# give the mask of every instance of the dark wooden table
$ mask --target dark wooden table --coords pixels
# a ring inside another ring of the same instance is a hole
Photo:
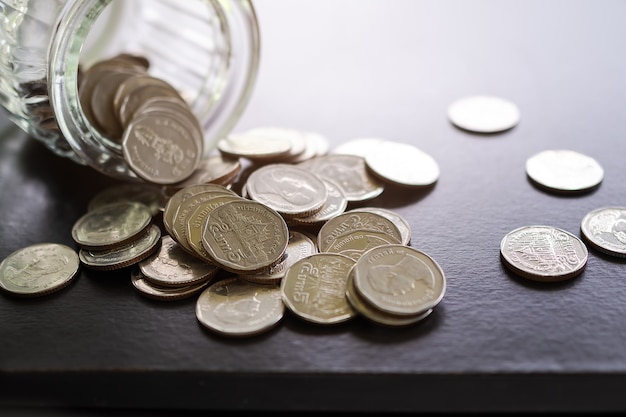
[[[195,298],[174,302],[157,302],[143,297],[132,287],[128,270],[105,273],[83,269],[75,283],[54,295],[33,299],[0,296],[0,405],[11,409],[32,406],[47,409],[135,410],[418,411],[625,411],[626,403],[626,262],[591,250],[585,271],[574,279],[558,284],[539,284],[511,275],[499,261],[499,243],[506,233],[521,226],[541,224],[559,227],[580,236],[580,222],[587,212],[603,206],[626,206],[626,55],[622,50],[626,32],[626,1],[556,1],[273,0],[256,3],[262,38],[261,66],[254,94],[235,131],[261,126],[285,126],[322,133],[333,147],[353,138],[378,137],[413,144],[434,157],[442,169],[438,183],[428,192],[388,189],[370,204],[392,209],[406,218],[412,227],[411,245],[430,254],[443,267],[449,287],[441,303],[425,322],[406,328],[383,328],[361,318],[333,327],[312,326],[289,313],[273,332],[245,339],[222,338],[204,329],[195,318]],[[57,157],[11,124],[0,112],[0,260],[23,246],[41,242],[72,244],[70,227],[85,211],[89,199],[114,181],[76,163]],[[571,196],[550,194],[535,187],[525,176],[525,162],[529,156],[546,149],[571,149],[595,158],[605,169],[604,183],[593,192]],[[498,135],[476,135],[456,129],[446,118],[446,109],[454,99],[473,94],[497,95],[515,102],[522,112],[519,126]]]

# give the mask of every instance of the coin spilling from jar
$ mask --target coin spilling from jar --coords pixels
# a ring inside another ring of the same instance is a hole
[[[149,62],[141,57],[125,54],[120,54],[112,58],[100,61],[81,72],[79,87],[79,99],[85,116],[91,124],[105,139],[121,146],[124,159],[136,175],[147,182],[158,184],[171,184],[185,180],[197,170],[204,153],[204,133],[201,125],[189,105],[177,90],[169,83],[148,73]]]

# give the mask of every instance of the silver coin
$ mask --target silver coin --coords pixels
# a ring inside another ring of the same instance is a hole
[[[0,264],[0,289],[15,295],[32,297],[46,295],[57,291],[68,285],[76,277],[80,264],[77,252],[68,246],[56,243],[39,243],[22,248],[8,255]]]
[[[135,174],[141,178],[151,183],[162,184],[171,184],[183,181],[192,174],[200,162],[203,152],[201,146],[203,133],[197,129],[196,125],[185,120],[174,117],[171,113],[153,111],[148,114],[143,114],[134,118],[125,129],[122,141],[123,157]]]
[[[307,235],[297,231],[289,230],[289,241],[284,256],[280,263],[272,267],[268,271],[255,274],[239,274],[240,278],[259,283],[279,283],[284,276],[287,270],[299,260],[318,252],[316,243]]]
[[[259,135],[244,132],[242,133],[233,133],[219,140],[216,145],[217,149],[223,154],[230,157],[240,158],[245,158],[256,161],[260,161],[282,157],[289,155],[292,147],[292,142],[288,137]]]
[[[252,172],[246,182],[246,187],[248,198],[262,203],[287,217],[307,217],[317,212],[324,206],[328,194],[326,186],[320,177],[298,166],[284,163],[273,163],[261,167]]]
[[[150,210],[145,204],[128,201],[120,201],[89,211],[78,219],[72,227],[72,237],[81,248],[101,250],[120,246],[139,236],[150,224],[152,220],[152,214]]]
[[[151,225],[146,232],[129,243],[125,245],[111,249],[103,250],[79,249],[79,258],[82,263],[90,269],[106,271],[124,268],[139,262],[151,255],[158,247],[160,243],[161,233],[159,227],[155,225]]]
[[[584,243],[576,236],[562,229],[550,226],[539,225],[521,227],[511,231],[504,236],[500,245],[501,260],[505,266],[518,275],[536,281],[551,282],[567,280],[579,275],[585,268],[588,257],[588,250]]]
[[[277,157],[278,161],[291,162],[302,155],[305,151],[307,147],[306,132],[303,132],[296,129],[272,126],[264,126],[247,130],[244,134],[268,139],[285,138],[291,142],[291,146],[289,152],[285,154],[282,154]]]
[[[377,213],[364,211],[349,211],[336,216],[324,223],[318,232],[317,237],[318,245],[320,252],[326,252],[344,237],[355,232],[372,232],[375,234],[386,235],[393,240],[394,243],[402,243],[402,236],[398,228],[393,221],[388,218]]]
[[[138,267],[131,270],[131,283],[141,294],[153,299],[169,301],[185,299],[197,294],[205,289],[211,282],[210,277],[204,280],[190,285],[172,286],[162,286],[147,280]]]
[[[433,311],[433,308],[414,316],[400,316],[387,313],[378,309],[374,306],[370,305],[358,292],[354,286],[353,274],[351,271],[346,291],[346,297],[355,310],[357,310],[361,315],[374,323],[393,327],[406,326],[414,324],[421,321],[430,315]]]
[[[352,139],[348,141],[344,142],[333,148],[331,152],[334,154],[343,154],[354,155],[364,157],[374,148],[385,140],[381,138],[365,137],[367,138],[360,138]]]
[[[402,237],[401,243],[405,245],[409,245],[412,235],[411,227],[407,220],[400,215],[394,211],[387,209],[379,207],[361,207],[349,210],[349,212],[359,212],[357,211],[366,212],[372,212],[380,215],[387,218],[393,222],[397,227]]]
[[[508,100],[499,97],[483,95],[464,97],[453,102],[448,108],[448,117],[451,122],[458,127],[468,131],[480,133],[493,133],[505,131],[512,128],[518,124],[520,120],[520,112],[517,105]]]
[[[288,269],[280,284],[283,302],[296,316],[310,322],[318,324],[335,324],[344,322],[356,316],[357,313],[347,300],[346,295],[346,289],[350,270],[355,265],[355,261],[343,255],[327,253],[316,253],[299,260]]]
[[[370,174],[367,169],[364,158],[356,155],[338,154],[325,154],[297,164],[297,166],[307,169],[324,179],[328,179],[335,182],[342,190],[346,198],[349,202],[364,201],[372,199],[380,195],[384,190],[384,185]]]
[[[593,158],[575,151],[559,149],[561,150],[548,150],[542,151],[528,158],[526,164],[526,172],[529,178],[536,184],[552,191],[567,192],[579,192],[592,190],[599,186],[603,179],[604,175],[604,171],[600,164]]]
[[[206,262],[183,250],[180,245],[176,242],[168,235],[161,236],[161,245],[159,249],[147,258],[143,260],[138,264],[141,271],[145,278],[158,285],[165,286],[173,286],[190,285],[213,277],[219,272],[219,268]]]
[[[582,238],[594,248],[599,251],[609,255],[622,258],[626,257],[626,207],[603,207],[591,211],[585,215],[581,222],[581,228]]]
[[[385,182],[399,186],[410,187],[423,187],[432,185],[438,180],[440,173],[439,165],[433,157],[414,146],[410,144],[397,142],[386,140],[379,143],[372,147],[365,155],[365,163],[368,169],[379,179]]]
[[[444,296],[446,289],[446,280],[444,272],[438,263],[431,257],[422,251],[400,244],[389,245],[376,247],[363,254],[357,261],[353,270],[354,286],[359,295],[370,305],[389,314],[400,316],[417,316],[437,306]]]
[[[298,225],[305,226],[319,226],[323,224],[327,221],[336,216],[343,213],[347,209],[348,202],[339,186],[332,181],[326,178],[321,178],[327,190],[327,197],[326,202],[322,208],[317,212],[310,216],[304,217],[294,217],[286,219],[288,224],[296,226]]]
[[[257,335],[270,330],[280,322],[284,315],[285,307],[282,301],[279,285],[264,285],[252,283],[235,277],[231,277],[213,283],[201,293],[196,302],[196,317],[201,324],[210,330],[223,335],[240,337]]]
[[[174,192],[168,199],[165,205],[163,215],[163,220],[164,226],[169,235],[174,235],[174,226],[176,214],[181,204],[187,199],[200,194],[208,192],[218,193],[222,195],[231,195],[235,196],[237,194],[221,185],[213,184],[198,184],[185,187]]]
[[[143,203],[148,206],[153,216],[162,211],[166,201],[160,187],[150,184],[134,184],[126,183],[109,187],[104,189],[98,193],[89,201],[87,211],[91,211],[106,205],[119,202],[128,201]]]
[[[281,261],[287,247],[289,238],[288,229],[286,223],[280,214],[274,210],[256,201],[243,199],[228,202],[216,208],[209,213],[203,226],[202,237],[202,243],[209,254],[221,268],[236,274],[243,273],[254,273],[263,271]]]

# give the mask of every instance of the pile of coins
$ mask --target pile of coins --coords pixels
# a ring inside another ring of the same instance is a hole
[[[142,295],[159,300],[177,300],[197,295],[196,316],[199,322],[215,332],[231,336],[254,335],[268,330],[280,322],[287,310],[305,321],[321,325],[334,325],[360,315],[375,323],[388,326],[403,326],[419,322],[430,315],[445,293],[446,283],[442,268],[426,254],[410,246],[411,230],[408,222],[395,212],[379,207],[355,207],[380,195],[388,185],[398,185],[414,188],[433,184],[439,174],[436,162],[398,175],[383,167],[373,170],[364,156],[345,153],[329,153],[323,137],[313,133],[269,127],[255,129],[225,138],[218,146],[218,153],[207,158],[211,163],[185,180],[174,184],[123,184],[103,190],[89,201],[87,212],[73,224],[72,236],[79,248],[79,259],[86,268],[102,271],[128,268],[132,285]],[[377,145],[387,147],[397,146],[394,142],[380,140]]]
[[[376,138],[362,138],[343,143],[330,152],[327,140],[317,133],[274,127],[261,127],[223,137],[217,144],[215,153],[203,159],[203,131],[183,97],[169,84],[148,74],[149,63],[139,57],[123,54],[96,64],[80,74],[80,99],[85,115],[107,140],[119,144],[130,167],[145,183],[123,184],[102,191],[90,201],[87,212],[72,227],[72,236],[80,251],[52,243],[35,245],[15,251],[0,263],[0,288],[14,295],[35,296],[49,294],[65,287],[76,276],[80,264],[92,270],[105,271],[129,268],[130,281],[138,293],[157,300],[177,300],[197,295],[195,310],[199,323],[217,333],[232,336],[255,335],[275,327],[287,310],[302,320],[319,325],[334,325],[361,316],[376,324],[395,327],[416,324],[431,315],[447,291],[444,270],[428,254],[410,246],[412,228],[399,214],[385,208],[361,206],[382,194],[386,187],[417,189],[434,186],[440,174],[436,160],[413,145]],[[517,228],[501,239],[501,261],[515,274],[537,281],[561,281],[581,274],[589,257],[585,244],[573,234],[558,228],[540,225]],[[594,189],[602,182],[603,170],[594,160],[573,152],[559,150],[540,153],[527,160],[527,175],[537,185],[556,192],[582,192]],[[519,122],[519,110],[510,102],[483,96],[456,101],[449,109],[449,119],[461,129],[482,133],[507,131]],[[591,211],[581,222],[582,237],[600,252],[619,257],[626,257],[626,207],[608,207]]]
[[[204,152],[204,132],[198,120],[185,100],[175,88],[167,82],[148,73],[149,63],[143,58],[125,54],[121,54],[112,58],[98,62],[81,73],[79,85],[79,98],[84,114],[93,126],[106,138],[117,144],[121,144],[123,156],[131,169],[137,176],[148,182],[158,184],[172,184],[186,179],[197,169]]]

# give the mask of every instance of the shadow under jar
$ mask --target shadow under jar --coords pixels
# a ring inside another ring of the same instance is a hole
[[[193,111],[204,131],[204,152],[206,156],[214,147],[215,142],[230,131],[248,103],[258,71],[260,42],[257,18],[251,0],[0,0],[0,102],[13,122],[57,154],[89,166],[106,175],[128,181],[141,181],[124,160],[121,144],[105,136],[88,121],[79,99],[79,73],[97,62],[122,54],[136,55],[149,60],[149,75],[163,79],[177,89]]]

